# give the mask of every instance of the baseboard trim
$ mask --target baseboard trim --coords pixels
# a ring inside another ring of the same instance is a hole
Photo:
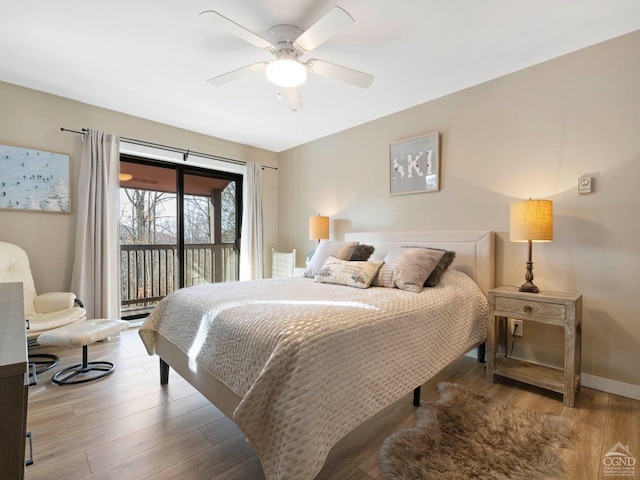
[[[636,400],[640,400],[640,386],[609,379],[588,374],[582,373],[581,376],[581,385],[585,387],[602,391],[624,397]]]
[[[582,373],[581,376],[581,386],[628,398],[636,400],[640,400],[640,386],[626,383],[598,376]],[[469,352],[467,352],[465,356],[477,358],[477,349],[474,349]]]
[[[466,352],[464,356],[473,358],[477,359],[477,354],[478,348],[476,347],[471,350],[467,352]]]

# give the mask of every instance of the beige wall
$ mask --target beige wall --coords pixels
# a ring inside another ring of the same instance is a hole
[[[553,199],[555,210],[555,242],[534,245],[535,281],[543,290],[580,291],[584,297],[583,372],[640,386],[640,295],[636,292],[640,279],[640,194],[634,189],[640,174],[640,31],[628,35],[278,154],[179,129],[0,82],[0,143],[68,153],[72,156],[74,183],[78,174],[81,145],[78,135],[60,132],[59,128],[96,128],[126,136],[279,167],[279,171],[263,170],[266,253],[273,246],[283,249],[298,248],[300,266],[314,243],[306,238],[308,216],[322,213],[332,217],[332,238],[341,239],[346,231],[457,229],[490,229],[497,232],[496,283],[519,284],[523,281],[526,246],[508,242],[508,211],[510,202],[528,197]],[[30,255],[37,289],[44,291],[67,289],[70,284],[76,216],[0,210],[0,239],[20,244]],[[441,132],[441,192],[390,197],[388,196],[388,144],[434,131]],[[527,327],[515,353],[546,363],[559,364],[562,341],[550,328]],[[576,194],[577,178],[585,173],[595,177],[595,193],[585,196]]]
[[[81,149],[81,135],[60,132],[60,127],[76,130],[83,128],[94,128],[125,137],[143,140],[244,161],[253,161],[262,165],[277,166],[277,154],[267,151],[195,133],[36,91],[0,82],[0,144],[19,146],[70,154],[73,168],[72,179],[72,214],[58,214],[0,210],[0,240],[15,243],[25,249],[29,255],[37,291],[43,292],[69,289],[72,271],[77,207],[74,189],[78,178]],[[278,172],[270,169],[264,169],[262,176],[265,234],[265,253],[277,242],[277,202]]]
[[[528,197],[554,200],[554,243],[534,244],[535,282],[541,289],[582,292],[584,305],[583,372],[639,386],[640,378],[640,190],[640,32],[621,37],[290,150],[280,154],[279,248],[297,248],[301,266],[304,254],[314,246],[307,238],[307,218],[318,213],[331,216],[332,239],[340,240],[347,231],[397,230],[488,229],[497,232],[496,284],[521,284],[524,279],[526,244],[508,242],[509,204]],[[390,197],[388,193],[388,144],[435,131],[441,132],[441,192]],[[515,353],[545,363],[561,365],[562,338],[551,328],[536,328],[528,323]],[[577,178],[587,173],[595,178],[595,192],[589,195],[577,194]]]

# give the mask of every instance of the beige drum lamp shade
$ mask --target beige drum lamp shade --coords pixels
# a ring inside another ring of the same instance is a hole
[[[309,239],[321,241],[320,240],[329,238],[329,217],[317,215],[319,216],[315,216],[309,217]]]
[[[549,200],[528,200],[512,204],[510,210],[510,240],[514,242],[523,242],[527,241],[546,242],[553,240],[553,203]]]

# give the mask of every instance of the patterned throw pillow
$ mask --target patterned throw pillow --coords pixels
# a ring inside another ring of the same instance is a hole
[[[306,267],[304,273],[304,277],[314,278],[323,266],[330,255],[342,260],[349,260],[359,242],[341,242],[325,240],[322,240],[317,247],[312,257]]]
[[[330,256],[327,260],[322,268],[315,277],[315,282],[337,284],[361,288],[368,288],[384,262],[346,261]]]
[[[384,259],[384,263],[373,283],[374,286],[378,286],[392,288],[397,288],[417,293],[421,291],[425,282],[433,271],[444,254],[444,251],[424,248],[395,248],[388,251]]]

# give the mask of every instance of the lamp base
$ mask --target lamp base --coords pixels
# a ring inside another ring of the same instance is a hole
[[[316,249],[312,249],[307,255],[306,260],[306,265],[308,265],[311,259],[315,253]]]
[[[539,293],[539,290],[537,286],[528,280],[527,282],[526,282],[520,286],[519,290],[520,292]]]
[[[533,282],[533,263],[531,260],[531,242],[529,242],[529,259],[526,263],[525,283],[520,286],[519,290],[520,292],[539,293],[539,289]]]

